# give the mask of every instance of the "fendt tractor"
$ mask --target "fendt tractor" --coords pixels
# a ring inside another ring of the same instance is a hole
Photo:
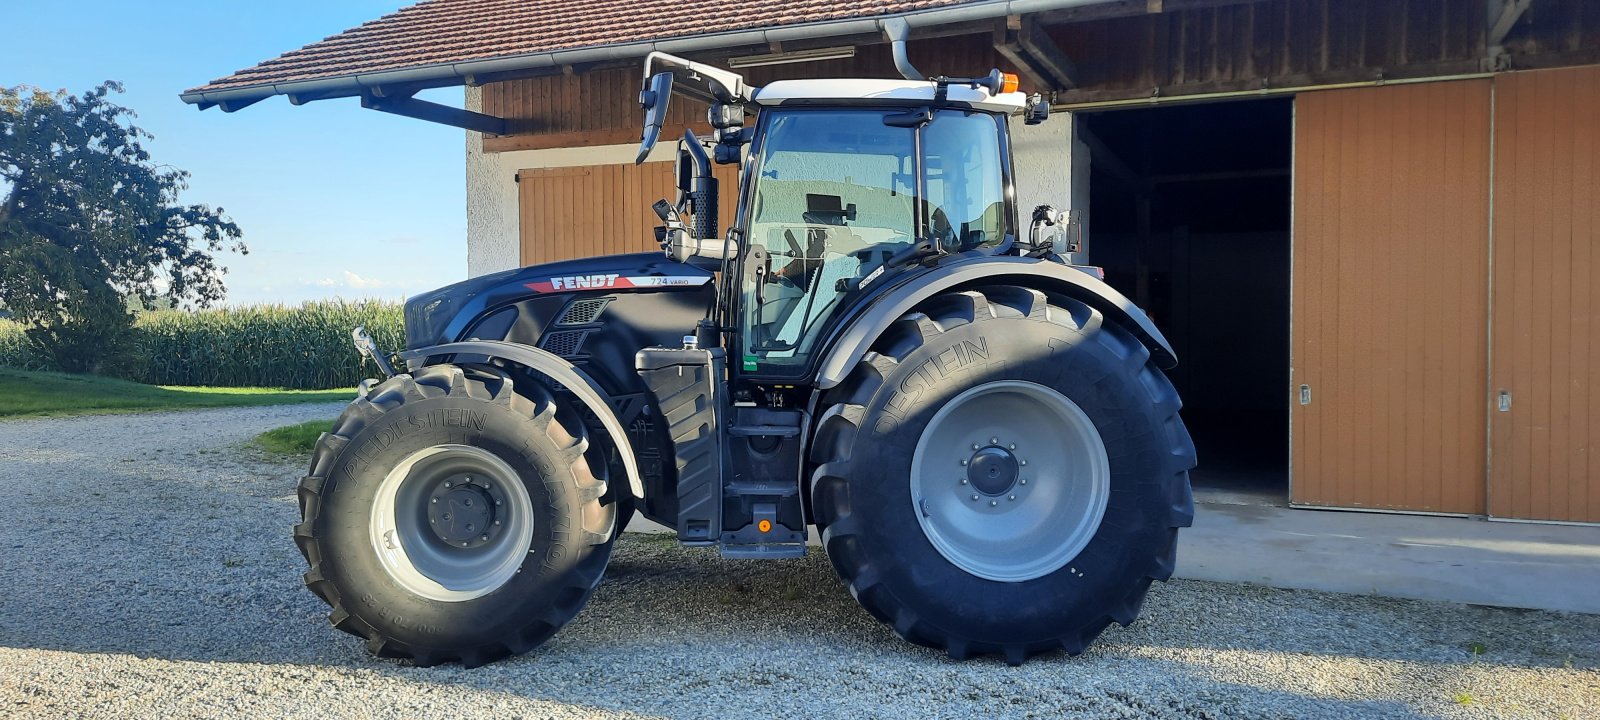
[[[724,558],[800,558],[813,525],[833,566],[863,607],[905,639],[957,658],[996,653],[1013,665],[1044,651],[1081,652],[1108,624],[1134,622],[1151,582],[1173,573],[1177,533],[1194,515],[1188,472],[1196,461],[1175,390],[1163,373],[1177,358],[1149,318],[1108,285],[1054,251],[1063,212],[1015,207],[1008,126],[1046,121],[1048,101],[1016,91],[1015,75],[924,78],[907,58],[903,26],[889,43],[904,80],[808,79],[751,86],[739,74],[658,52],[644,60],[642,163],[661,133],[673,91],[708,102],[712,139],[686,133],[677,145],[676,202],[655,202],[663,251],[556,262],[473,278],[407,301],[402,372],[357,328],[356,343],[388,378],[369,381],[320,441],[298,494],[302,519],[293,533],[310,566],[305,584],[333,608],[329,619],[380,656],[475,666],[537,647],[574,618],[600,583],[620,530],[636,512],[675,531],[681,545],[717,547]],[[714,162],[740,164],[737,215],[720,230]]]

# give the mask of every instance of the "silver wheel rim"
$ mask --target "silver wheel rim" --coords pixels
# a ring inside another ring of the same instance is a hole
[[[1031,382],[1008,380],[977,385],[949,400],[928,422],[914,452],[910,482],[913,509],[928,540],[949,562],[977,577],[1001,582],[1022,582],[1048,575],[1068,565],[1096,535],[1109,497],[1109,462],[1102,439],[1089,417],[1071,400],[1051,388]]]
[[[388,473],[378,489],[368,525],[372,546],[387,573],[406,590],[432,600],[458,602],[474,599],[495,591],[517,573],[531,546],[533,531],[532,502],[518,474],[500,458],[481,448],[453,444],[431,447],[412,454]]]

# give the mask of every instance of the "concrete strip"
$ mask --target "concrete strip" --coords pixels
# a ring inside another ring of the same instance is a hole
[[[1310,510],[1230,504],[1198,504],[1195,526],[1181,534],[1177,577],[1190,579],[1261,584],[1268,586],[1535,609],[1600,613],[1600,527],[1491,522],[1477,519],[1392,514]]]
[[[1493,522],[1475,519],[1377,513],[1325,511],[1224,503],[1198,503],[1195,526],[1180,533],[1179,561],[1175,576],[1179,578],[1484,605],[1600,614],[1600,527]],[[628,532],[671,533],[670,529],[636,515]],[[820,545],[814,528],[809,544]]]

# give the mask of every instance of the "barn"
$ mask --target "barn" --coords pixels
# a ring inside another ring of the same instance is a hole
[[[653,249],[651,202],[671,194],[670,147],[635,167],[640,60],[653,49],[734,68],[755,82],[808,77],[896,77],[880,21],[900,17],[912,26],[911,55],[926,72],[971,75],[999,66],[1050,99],[1056,118],[1015,133],[1018,206],[1050,203],[1074,211],[1084,261],[1104,268],[1108,281],[1148,310],[1183,359],[1174,376],[1200,451],[1195,483],[1271,494],[1296,507],[1441,514],[1543,522],[1600,523],[1600,364],[1589,351],[1600,334],[1600,296],[1590,279],[1600,259],[1600,3],[1580,0],[794,0],[757,4],[638,0],[429,0],[185,92],[187,102],[232,112],[277,94],[296,104],[352,97],[366,108],[462,127],[467,138],[468,269],[473,275],[557,259]],[[706,131],[703,105],[678,99],[667,132]],[[463,86],[463,109],[415,98],[422,89]]]

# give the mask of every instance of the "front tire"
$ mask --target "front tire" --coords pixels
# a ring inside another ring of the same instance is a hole
[[[908,641],[945,650],[955,659],[997,652],[1016,665],[1032,654],[1062,648],[1077,655],[1113,621],[1126,625],[1136,619],[1151,581],[1169,578],[1175,561],[1177,528],[1191,525],[1194,511],[1187,473],[1194,464],[1194,448],[1180,419],[1178,395],[1135,337],[1083,303],[1023,288],[1003,287],[940,296],[895,324],[825,403],[813,448],[813,509],[829,557],[861,605]]]
[[[617,504],[601,502],[607,491],[604,462],[591,455],[581,422],[561,416],[550,392],[530,381],[514,387],[513,378],[494,370],[440,365],[389,379],[353,402],[317,444],[310,472],[299,487],[302,522],[295,526],[295,540],[310,565],[305,584],[331,606],[330,621],[340,629],[363,638],[374,655],[412,659],[418,666],[458,660],[469,667],[527,651],[545,641],[577,614],[599,583],[611,551]]]

